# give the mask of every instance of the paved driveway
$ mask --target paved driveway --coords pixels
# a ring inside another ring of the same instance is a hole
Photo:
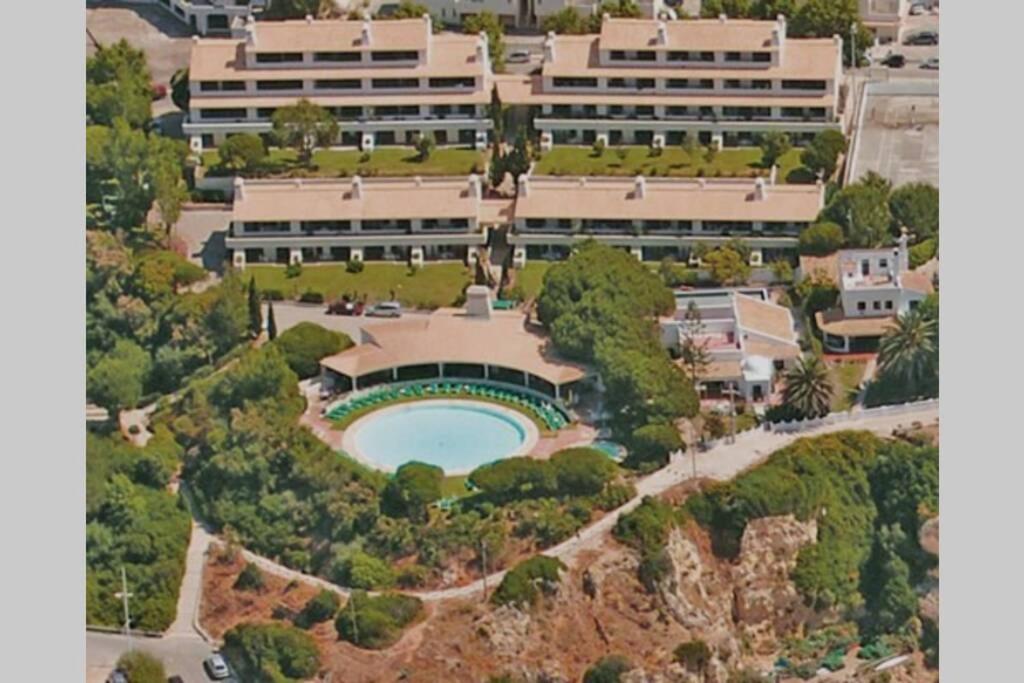
[[[212,649],[198,637],[183,637],[169,636],[161,639],[133,637],[132,641],[134,648],[147,652],[162,660],[168,675],[180,675],[186,683],[203,683],[210,680],[203,669],[202,661],[212,653]],[[86,632],[86,683],[103,683],[111,672],[119,657],[128,650],[128,642],[124,635]]]
[[[405,312],[401,318],[378,318],[362,316],[355,317],[351,316],[329,315],[325,313],[326,305],[278,301],[274,303],[275,322],[279,333],[302,322],[313,322],[326,328],[344,333],[358,343],[361,337],[361,327],[370,324],[387,324],[429,314],[415,311]],[[267,313],[264,309],[264,319]]]

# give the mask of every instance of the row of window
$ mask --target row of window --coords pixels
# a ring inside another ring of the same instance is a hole
[[[686,62],[713,63],[715,59],[715,52],[709,51],[668,51],[667,56],[667,61],[674,62]],[[609,54],[610,61],[629,62],[657,62],[657,52],[648,50],[632,51],[612,50]],[[724,61],[732,63],[771,63],[771,52],[765,52],[761,51],[749,53],[730,51],[725,53]]]
[[[255,57],[256,64],[264,64],[303,63],[303,52],[256,52]],[[360,63],[363,58],[363,53],[356,51],[348,51],[344,52],[313,52],[313,61],[317,63]],[[418,61],[419,55],[416,50],[390,50],[388,51],[370,51],[370,61],[375,62]]]
[[[883,302],[876,300],[871,302],[873,311],[879,311],[883,310]],[[867,302],[859,301],[857,304],[857,310],[860,312],[867,312]],[[891,311],[895,308],[892,300],[884,300],[884,310]]]
[[[301,221],[300,226],[302,232],[308,235],[319,233],[340,233],[351,232],[352,228],[351,220],[318,220],[316,221]],[[248,235],[290,233],[290,225],[289,221],[247,221],[242,224],[242,233]],[[465,230],[469,228],[469,218],[452,218],[443,220],[435,219],[424,219],[420,225],[423,231],[437,230]],[[362,222],[361,229],[365,231],[400,230],[407,231],[411,229],[411,220],[381,221],[367,220]]]
[[[724,117],[757,118],[771,118],[773,108],[765,106],[723,106],[720,113]],[[715,117],[714,106],[683,106],[671,105],[664,107],[664,116],[669,117]],[[556,117],[592,117],[596,118],[600,116],[596,105],[585,105],[575,107],[571,105],[552,105],[550,115]],[[652,105],[639,105],[630,107],[623,105],[607,105],[607,116],[623,116],[654,117],[657,109]],[[824,118],[827,110],[822,107],[782,107],[781,112],[782,117],[797,118]]]
[[[669,78],[664,81],[664,89],[703,90],[714,89],[714,79],[683,79]],[[607,87],[612,88],[653,89],[657,87],[656,78],[607,78]],[[552,82],[555,88],[599,88],[599,79],[595,77],[554,77]],[[767,79],[726,79],[723,85],[725,89],[771,90],[773,81]],[[824,92],[827,88],[827,82],[823,80],[790,80],[786,79],[781,81],[781,90],[792,90]]]
[[[256,90],[261,92],[302,90],[305,82],[300,79],[276,79],[274,80],[256,80]],[[362,79],[317,79],[312,82],[315,90],[360,90],[363,86]],[[421,86],[418,78],[377,78],[371,80],[371,88],[376,89],[416,89]],[[475,87],[475,79],[471,77],[442,77],[428,79],[428,87],[434,89],[471,88]],[[200,92],[233,92],[246,91],[245,81],[200,81]]]
[[[325,107],[326,110],[341,120],[353,120],[368,116],[394,116],[417,117],[422,115],[420,105],[383,105],[369,108],[354,106]],[[199,110],[200,118],[204,120],[232,120],[248,118],[247,110],[243,108],[207,108]],[[461,117],[473,117],[477,115],[476,105],[431,105],[426,115],[443,117],[454,115]],[[261,107],[256,109],[257,120],[270,120],[277,108],[272,107]]]
[[[692,232],[694,227],[693,220],[642,220],[639,226],[642,231],[654,233],[659,232]],[[632,220],[608,220],[581,220],[580,225],[582,231],[593,230],[615,232],[632,232],[634,228]],[[707,232],[734,233],[739,232],[754,232],[754,223],[747,221],[719,221],[707,220],[702,222],[702,231]],[[572,219],[525,219],[525,228],[529,230],[553,230],[568,231],[572,229],[573,223]],[[762,223],[762,229],[757,232],[772,233],[790,233],[797,232],[808,224],[800,222],[781,222],[771,221]]]

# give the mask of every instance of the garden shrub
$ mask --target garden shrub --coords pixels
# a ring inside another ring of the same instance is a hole
[[[346,264],[346,272],[353,274],[357,274],[363,272],[365,265],[363,261],[361,260],[350,259]]]
[[[334,591],[323,589],[306,603],[296,619],[296,624],[307,629],[313,625],[331,620],[335,617],[340,607],[340,598]]]
[[[335,626],[340,638],[360,647],[371,649],[384,649],[395,643],[400,638],[403,629],[418,619],[422,613],[422,601],[412,596],[393,593],[388,593],[371,597],[362,591],[354,591],[351,595],[348,603],[340,610],[335,620]]]
[[[301,262],[293,262],[286,265],[285,272],[286,278],[291,279],[297,278],[301,275],[303,266]]]
[[[609,655],[600,660],[586,671],[583,677],[583,683],[620,683],[622,676],[633,668],[632,664],[629,659],[621,655]]]
[[[394,585],[396,579],[394,571],[389,564],[378,558],[359,550],[357,550],[336,560],[332,571],[336,583],[358,589],[380,589],[389,588]]]
[[[302,380],[319,374],[319,361],[326,356],[332,355],[353,346],[353,342],[347,335],[327,329],[315,323],[309,322],[302,322],[280,334],[272,343],[280,349],[289,367]]]
[[[266,289],[261,289],[260,292],[261,298],[265,301],[283,301],[285,297],[282,290],[274,288],[268,288]]]
[[[254,562],[248,562],[238,576],[233,586],[235,590],[256,591],[261,590],[265,584],[263,574],[259,567]]]
[[[323,292],[311,289],[307,289],[299,295],[299,301],[302,303],[307,303],[322,304],[325,300],[325,296]]]
[[[832,253],[841,248],[845,241],[842,227],[834,223],[828,222],[821,222],[810,226],[801,232],[799,236],[799,250],[802,255],[824,256]]]
[[[938,252],[938,239],[933,237],[925,240],[909,248],[908,252],[909,260],[911,269],[919,267],[936,256]]]
[[[224,651],[231,662],[235,664],[243,680],[259,683],[286,683],[310,679],[316,674],[320,666],[320,655],[316,643],[308,633],[289,625],[273,623],[261,624],[242,623],[232,628],[224,635]]]
[[[167,679],[165,668],[161,660],[152,655],[140,650],[132,650],[122,655],[117,662],[117,668],[124,672],[130,683],[165,683]]]
[[[707,643],[702,640],[691,640],[679,644],[673,651],[675,661],[690,670],[701,671],[708,665],[712,656],[712,652]]]
[[[648,462],[656,463],[660,466],[667,464],[671,453],[680,450],[685,450],[685,445],[678,431],[672,424],[651,424],[640,427],[633,431],[630,443],[630,450],[628,459],[631,463]]]
[[[542,592],[548,594],[555,592],[560,581],[560,572],[565,570],[566,566],[558,559],[541,555],[537,555],[520,563],[506,573],[501,583],[492,595],[491,599],[494,604],[528,607],[535,605]]]
[[[645,496],[640,505],[617,520],[613,533],[617,540],[639,551],[643,554],[655,551],[663,547],[668,541],[669,531],[679,522],[679,515],[671,505],[651,496]]]

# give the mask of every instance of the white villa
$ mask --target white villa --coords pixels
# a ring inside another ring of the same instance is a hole
[[[806,277],[818,273],[835,281],[840,291],[840,304],[838,308],[816,313],[815,320],[822,333],[824,347],[830,351],[842,353],[873,350],[895,317],[912,310],[934,290],[932,280],[923,273],[909,270],[908,239],[905,229],[895,248],[842,250],[831,256],[822,258],[801,257],[801,276]]]
[[[542,148],[560,144],[590,145],[599,139],[610,145],[625,144],[672,146],[694,137],[698,143],[728,147],[756,145],[758,136],[769,131],[786,131],[796,144],[802,144],[824,129],[841,129],[842,40],[839,36],[817,39],[788,39],[786,17],[771,21],[720,18],[672,21],[604,17],[600,35],[547,35],[540,75],[495,77],[502,103],[530,107],[535,112],[534,125],[541,133]]]
[[[257,22],[249,16],[238,36],[230,39],[195,39],[190,60],[190,107],[183,129],[194,152],[218,146],[229,134],[245,132],[266,135],[272,130],[271,116],[278,107],[293,105],[302,97],[329,110],[340,122],[339,145],[371,150],[376,146],[413,144],[421,133],[432,132],[438,145],[486,146],[492,122],[487,113],[493,86],[486,35],[433,34],[430,16],[419,19],[380,21],[312,20]]]
[[[720,398],[730,389],[736,389],[747,401],[760,402],[767,400],[774,393],[777,375],[801,356],[793,319],[789,309],[771,302],[763,289],[721,289],[676,293],[676,314],[660,321],[662,343],[672,351],[679,352],[687,336],[686,315],[690,302],[694,302],[701,315],[703,332],[695,337],[695,342],[706,349],[711,361],[698,386],[702,398]]]
[[[230,34],[232,24],[237,19],[242,19],[269,6],[271,0],[142,0],[158,4],[166,9],[178,19],[189,26],[193,31],[201,35],[218,35],[225,36]]]

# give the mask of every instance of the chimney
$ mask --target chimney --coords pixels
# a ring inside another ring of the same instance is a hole
[[[414,183],[416,187],[421,187],[423,183],[423,181],[422,176],[418,175],[414,177]]]
[[[549,31],[544,42],[544,62],[553,62],[555,59],[555,34],[553,31]]]
[[[579,187],[583,188],[587,186],[587,178],[584,176],[580,176],[578,181]]]
[[[645,198],[646,192],[646,182],[644,176],[640,175],[637,175],[634,180],[634,194],[635,198],[641,199]]]
[[[909,254],[908,250],[909,234],[908,230],[904,225],[900,231],[900,236],[897,241],[900,261],[901,266],[909,269]],[[899,269],[896,273],[900,273]]]
[[[754,187],[754,197],[755,201],[762,201],[766,199],[767,194],[765,181],[762,177],[755,178]]]
[[[778,168],[777,164],[773,164],[771,168],[770,175],[770,185],[776,185]]]
[[[240,176],[236,176],[233,183],[233,188],[234,200],[239,201],[244,199],[244,179]]]
[[[426,30],[428,37],[433,34],[432,25],[432,19],[429,13],[424,13],[423,18],[425,26],[426,26]]]
[[[481,31],[478,36],[478,40],[476,44],[476,57],[477,61],[486,65],[489,58],[489,43],[487,34],[485,32]]]
[[[358,175],[354,175],[352,179],[352,195],[354,199],[363,199],[363,182],[362,178]]]
[[[305,14],[305,20],[307,25],[312,25],[313,21],[313,17],[311,14],[307,14],[306,16]]]
[[[249,47],[255,47],[257,43],[256,32],[256,24],[254,16],[250,14],[247,16],[245,25],[246,45]]]
[[[469,193],[471,198],[478,200],[482,199],[482,191],[481,178],[476,174],[474,173],[469,175]]]
[[[667,45],[668,41],[667,32],[667,26],[665,20],[659,20],[657,26],[657,44],[663,46]]]
[[[526,174],[521,174],[518,179],[518,190],[517,194],[522,197],[528,196],[529,192],[529,183],[528,178]]]
[[[368,20],[364,20],[362,23],[361,34],[361,45],[370,45],[372,36],[371,35],[371,22]]]
[[[889,274],[892,281],[898,288],[900,285],[900,274],[903,266],[900,249],[898,247],[893,249],[892,262]]]
[[[487,319],[491,317],[492,308],[489,289],[483,285],[470,285],[466,291],[466,313],[468,317]]]

